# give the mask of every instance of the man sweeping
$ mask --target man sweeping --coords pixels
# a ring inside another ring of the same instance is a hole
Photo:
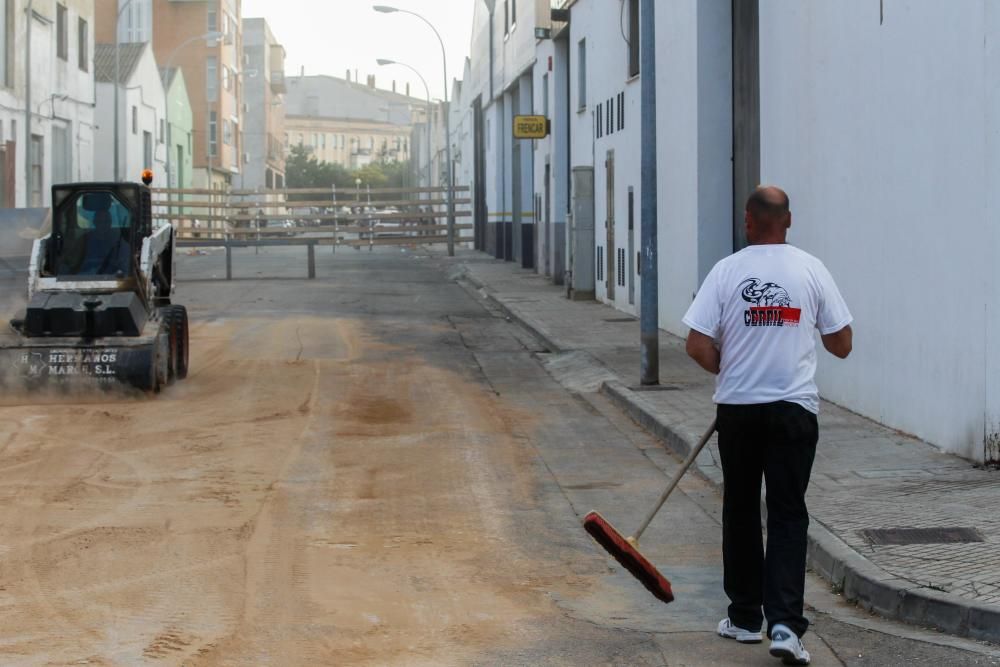
[[[762,642],[761,624],[766,617],[771,654],[788,664],[807,665],[810,658],[800,639],[809,625],[803,613],[808,517],[805,498],[818,440],[815,329],[819,330],[824,347],[837,358],[846,358],[852,350],[852,317],[833,279],[820,260],[785,242],[792,220],[788,195],[777,187],[760,186],[748,197],[744,223],[749,246],[718,263],[710,272],[683,321],[690,329],[686,352],[706,370],[717,375],[716,392],[718,441],[724,477],[723,535],[724,589],[730,600],[727,617],[718,624],[718,635],[745,643]],[[759,502],[762,478],[766,482],[767,532],[766,556],[762,538]]]

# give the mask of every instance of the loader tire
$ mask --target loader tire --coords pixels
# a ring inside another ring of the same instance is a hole
[[[182,380],[187,378],[189,366],[189,329],[188,316],[185,306],[172,305],[163,308],[164,319],[169,328],[171,339],[171,379]]]
[[[177,378],[177,355],[180,336],[180,331],[177,322],[177,317],[173,310],[173,306],[168,306],[160,310],[160,316],[163,322],[160,326],[160,330],[167,339],[167,373],[164,384],[171,385]]]

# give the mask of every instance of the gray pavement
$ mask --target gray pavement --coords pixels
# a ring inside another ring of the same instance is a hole
[[[1000,517],[996,516],[997,472],[978,469],[969,462],[940,452],[930,445],[863,418],[825,401],[820,415],[821,439],[808,498],[812,518],[810,564],[849,599],[874,612],[961,636],[1000,642]],[[713,418],[712,378],[686,357],[681,339],[661,333],[661,385],[657,391],[638,388],[638,322],[603,304],[567,301],[563,291],[530,272],[468,252],[461,259],[463,274],[514,318],[536,333],[552,351],[575,356],[577,366],[589,367],[588,377],[630,415],[684,454]],[[940,535],[919,535],[923,544],[876,544],[864,531],[899,528],[944,529],[971,528],[980,542],[943,544]],[[714,442],[699,458],[699,469],[710,482],[722,484]]]

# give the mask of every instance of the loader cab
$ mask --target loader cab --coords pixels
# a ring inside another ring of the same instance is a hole
[[[123,281],[137,276],[139,255],[143,239],[151,234],[151,208],[148,188],[134,183],[92,184],[76,184],[53,187],[53,228],[46,258],[44,274],[62,281],[86,282]]]

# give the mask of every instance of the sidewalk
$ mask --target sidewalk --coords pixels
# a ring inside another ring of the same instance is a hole
[[[820,414],[820,440],[808,500],[811,515],[809,565],[849,599],[878,614],[966,637],[1000,643],[1000,473],[976,469],[969,461],[943,454],[930,445],[887,428],[825,401]],[[714,416],[713,379],[685,355],[683,341],[661,331],[661,388],[639,389],[639,322],[601,303],[567,301],[564,289],[550,285],[543,277],[474,252],[462,253],[465,278],[541,339],[553,353],[575,353],[589,359],[602,390],[635,419],[682,455],[696,442]],[[721,488],[721,471],[714,441],[698,459],[699,472]],[[954,542],[956,528],[973,529],[973,542]],[[901,528],[932,530],[874,535],[865,531]]]

